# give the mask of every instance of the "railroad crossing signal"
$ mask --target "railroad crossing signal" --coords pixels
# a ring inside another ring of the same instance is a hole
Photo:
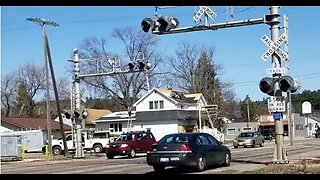
[[[199,21],[203,14],[205,14],[212,19],[213,19],[217,16],[216,15],[208,6],[199,6],[200,9],[198,11],[194,16],[193,18],[195,22]]]
[[[280,47],[283,42],[286,41],[287,37],[286,38],[285,34],[282,34],[276,42],[273,42],[268,36],[264,35],[263,35],[261,39],[269,48],[262,56],[263,61],[265,61],[274,53],[275,53],[280,56],[283,60],[286,60],[288,58],[288,54],[282,50],[281,49]]]

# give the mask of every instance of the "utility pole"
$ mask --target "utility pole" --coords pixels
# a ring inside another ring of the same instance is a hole
[[[27,20],[38,24],[42,27],[42,31],[44,48],[44,54],[45,66],[46,80],[46,84],[45,88],[46,92],[45,97],[46,95],[46,108],[47,126],[47,135],[49,156],[49,160],[52,159],[52,141],[51,137],[52,137],[51,129],[51,125],[50,110],[49,112],[50,107],[49,96],[49,82],[48,63],[48,54],[46,46],[46,38],[45,40],[46,32],[46,25],[56,26],[54,24],[49,22],[43,21],[37,18],[27,18]]]
[[[250,117],[249,103],[248,99],[246,102],[247,106],[247,114],[248,116],[247,127],[249,127]]]
[[[287,92],[287,96],[288,100],[287,109],[288,127],[288,132],[290,140],[290,144],[291,146],[293,145],[294,127],[294,120],[292,117],[292,107],[291,96],[291,92]],[[288,57],[286,61],[286,69],[287,75],[290,75],[290,61],[289,57],[288,36],[288,16],[286,15],[284,15],[284,34],[285,34],[287,38],[284,43],[285,51],[288,55],[287,57]]]
[[[52,156],[52,152],[51,131],[51,123],[49,112],[49,86],[48,65],[50,66],[52,81],[56,100],[60,125],[61,132],[62,134],[63,142],[65,149],[65,154],[67,157],[69,156],[65,135],[63,128],[63,121],[60,109],[60,107],[57,90],[55,78],[52,64],[50,51],[48,42],[48,38],[47,38],[45,26],[48,25],[54,26],[55,27],[59,25],[55,22],[49,21],[44,20],[46,19],[36,18],[30,18],[30,17],[26,19],[37,24],[38,24],[42,27],[43,31],[44,51],[45,51],[46,81],[46,101],[47,123],[48,135],[49,155],[50,159]]]

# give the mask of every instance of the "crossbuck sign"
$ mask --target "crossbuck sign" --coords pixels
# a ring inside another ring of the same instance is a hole
[[[210,17],[212,19],[213,19],[217,16],[216,15],[208,6],[199,6],[200,9],[198,11],[194,16],[193,18],[195,22],[199,21],[201,17],[204,13]]]
[[[267,36],[266,35],[262,36],[261,40],[270,48],[262,55],[262,59],[265,61],[274,53],[275,53],[280,56],[283,60],[286,60],[288,57],[287,53],[280,49],[281,44],[285,41],[287,37],[283,34],[282,34],[276,42],[274,42]]]

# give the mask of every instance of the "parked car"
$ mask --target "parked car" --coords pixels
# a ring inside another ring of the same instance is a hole
[[[238,148],[240,146],[249,147],[247,146],[255,147],[256,145],[260,145],[262,148],[264,145],[264,136],[259,133],[260,132],[255,131],[252,131],[248,132],[242,132],[234,139],[233,144],[234,148]]]
[[[274,130],[270,129],[265,129],[261,131],[261,133],[264,137],[265,140],[270,140],[270,141],[274,139],[275,138],[275,134]]]
[[[154,135],[149,131],[135,131],[137,132],[132,132],[124,133],[120,135],[112,142],[107,145],[106,150],[106,155],[108,159],[112,159],[117,155],[127,155],[132,158],[136,156],[136,153],[145,153],[152,150],[152,144],[156,143],[156,141]]]
[[[320,138],[320,128],[318,128],[315,133],[315,138]]]
[[[147,153],[147,164],[153,167],[154,171],[162,171],[168,166],[175,166],[179,167],[184,166],[188,166],[195,167],[199,171],[203,171],[207,166],[215,164],[221,164],[229,167],[231,160],[231,154],[229,148],[216,139],[211,135],[207,133],[176,133],[164,136],[158,143],[153,145],[152,151]]]

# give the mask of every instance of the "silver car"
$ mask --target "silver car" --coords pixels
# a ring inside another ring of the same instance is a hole
[[[256,145],[260,145],[260,147],[263,147],[264,145],[264,136],[259,133],[260,132],[255,131],[252,131],[248,132],[242,132],[234,139],[233,144],[234,148],[238,148],[239,146],[250,147],[255,147]]]

